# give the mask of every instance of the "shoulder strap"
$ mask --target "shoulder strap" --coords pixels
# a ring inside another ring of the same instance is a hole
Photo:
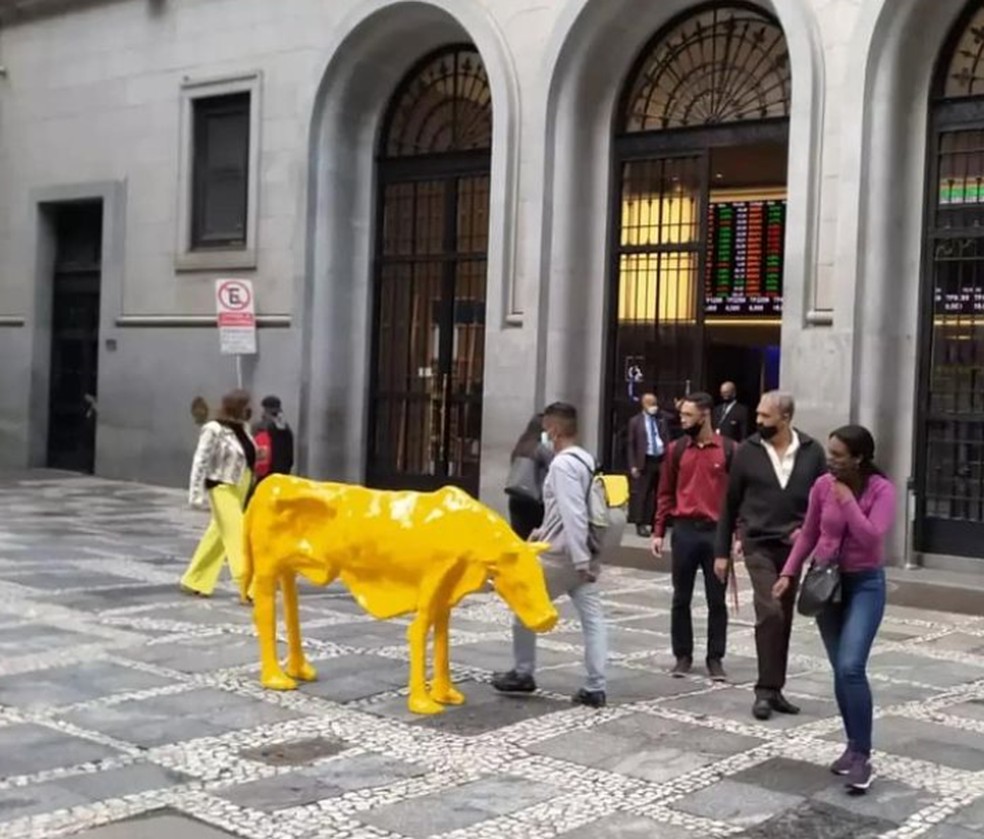
[[[568,455],[576,460],[587,470],[589,479],[587,484],[586,497],[586,503],[590,508],[590,498],[595,476],[595,472],[585,460],[576,453],[569,451],[559,453],[558,457]]]

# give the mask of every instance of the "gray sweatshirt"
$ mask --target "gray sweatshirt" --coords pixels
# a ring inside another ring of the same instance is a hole
[[[588,547],[589,535],[588,495],[596,463],[591,454],[578,446],[574,446],[556,454],[552,461],[544,483],[544,520],[540,528],[531,536],[531,540],[551,543],[551,550],[544,555],[548,559],[566,558],[579,570],[593,568],[593,557]]]

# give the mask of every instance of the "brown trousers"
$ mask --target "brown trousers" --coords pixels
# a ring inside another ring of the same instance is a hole
[[[779,543],[750,545],[745,548],[745,562],[752,584],[756,617],[755,635],[759,674],[755,694],[760,697],[774,695],[785,687],[791,633],[798,585],[796,579],[780,602],[773,599],[772,590],[789,555],[792,547]]]

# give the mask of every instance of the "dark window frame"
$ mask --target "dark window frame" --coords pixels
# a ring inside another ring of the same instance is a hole
[[[221,250],[244,250],[248,247],[249,225],[250,159],[253,140],[251,130],[253,98],[250,90],[194,98],[191,103],[191,144],[190,249],[193,253]],[[209,191],[215,187],[217,179],[234,179],[239,177],[242,196],[237,230],[208,230],[207,209]],[[209,164],[210,150],[208,132],[210,119],[223,118],[239,118],[242,122],[243,140],[240,160],[237,165],[213,168]]]

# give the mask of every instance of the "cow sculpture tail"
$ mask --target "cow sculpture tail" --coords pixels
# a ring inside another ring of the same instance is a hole
[[[243,561],[242,574],[240,578],[240,595],[244,601],[248,599],[254,576],[254,566],[252,546],[252,518],[256,503],[248,505],[243,518],[243,526],[242,557]]]

